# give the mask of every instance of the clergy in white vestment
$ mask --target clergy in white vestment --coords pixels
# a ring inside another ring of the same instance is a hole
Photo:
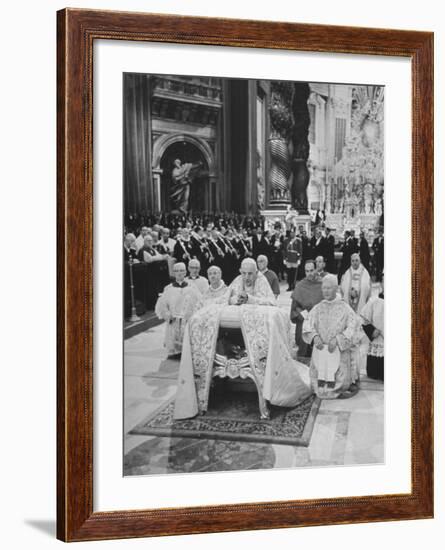
[[[220,267],[213,265],[208,268],[207,273],[208,279],[210,284],[206,290],[203,294],[203,301],[204,305],[217,304],[228,304],[228,294],[229,290],[227,286],[222,279],[222,272]]]
[[[358,253],[351,254],[351,266],[344,274],[341,280],[341,292],[344,300],[357,314],[361,311],[371,296],[371,281],[369,273],[365,267],[361,263],[360,257]]]
[[[201,296],[199,292],[195,287],[188,284],[185,280],[186,271],[185,264],[181,263],[176,263],[173,270],[175,278],[175,282],[166,286],[158,300],[155,307],[155,312],[158,317],[166,321],[164,346],[166,347],[169,358],[181,354],[185,328],[188,321],[201,305]]]
[[[309,397],[312,393],[309,382],[308,370],[306,366],[294,360],[291,355],[290,322],[285,311],[278,307],[268,281],[258,270],[254,260],[249,258],[242,261],[240,271],[241,273],[230,286],[226,298],[226,304],[214,303],[205,306],[195,313],[186,327],[182,352],[174,414],[175,419],[189,418],[207,410],[209,394],[213,372],[216,347],[220,326],[236,327],[241,330],[252,375],[258,391],[264,400],[270,404],[285,407],[294,407]]]
[[[313,348],[310,365],[310,377],[313,390],[320,398],[329,399],[353,397],[358,390],[359,370],[357,348],[359,337],[359,319],[351,307],[343,300],[337,296],[337,290],[338,284],[336,275],[327,274],[322,281],[322,291],[324,299],[312,308],[307,319],[303,322],[303,339],[308,343],[313,343]]]
[[[204,277],[200,276],[200,270],[201,266],[199,260],[193,259],[189,261],[188,268],[189,276],[185,278],[189,285],[193,286],[203,295],[208,288],[209,284],[208,280]]]
[[[229,288],[229,304],[234,305],[252,304],[263,305],[276,305],[276,300],[269,283],[265,276],[259,272],[255,261],[251,258],[247,258],[242,261],[240,269],[240,275],[234,279]]]
[[[384,381],[384,307],[383,276],[382,274],[382,290],[378,297],[372,297],[361,311],[360,315],[362,319],[363,329],[369,340],[367,355],[366,371],[369,378]]]

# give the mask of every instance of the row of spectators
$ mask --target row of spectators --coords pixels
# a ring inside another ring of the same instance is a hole
[[[156,226],[166,227],[172,230],[174,230],[188,226],[193,227],[199,226],[204,227],[211,225],[220,231],[226,228],[251,230],[260,227],[264,227],[265,217],[260,215],[254,216],[244,215],[233,212],[202,212],[188,215],[176,213],[160,213],[144,212],[142,213],[129,213],[125,215],[124,224],[127,232],[138,233],[143,226],[151,227]]]
[[[156,223],[139,227],[132,232],[127,229],[124,239],[124,258],[127,274],[129,258],[133,260],[135,276],[135,287],[140,286],[144,277],[149,279],[147,290],[142,296],[147,309],[152,309],[156,297],[173,276],[173,263],[182,262],[187,266],[191,259],[197,259],[200,263],[202,273],[206,273],[209,265],[216,265],[221,269],[223,280],[229,285],[238,274],[242,260],[246,258],[257,259],[259,255],[267,256],[269,268],[275,272],[280,280],[287,280],[288,290],[293,290],[295,283],[305,277],[304,266],[307,260],[323,257],[328,273],[337,274],[340,282],[343,273],[350,267],[352,254],[358,253],[362,264],[379,282],[384,266],[384,243],[382,230],[370,246],[363,233],[357,239],[353,231],[345,232],[344,239],[336,243],[333,235],[329,228],[317,226],[312,229],[312,234],[308,236],[303,227],[283,229],[280,224],[270,231],[263,231],[261,217],[250,217],[233,214],[186,216],[167,214],[158,216],[150,215],[137,217],[134,221],[140,223],[141,219],[171,224],[169,226]],[[213,219],[205,225],[191,225],[195,222],[204,222]]]

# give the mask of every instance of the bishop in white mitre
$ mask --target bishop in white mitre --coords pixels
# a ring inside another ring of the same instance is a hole
[[[175,263],[173,270],[175,281],[165,287],[164,291],[158,299],[155,308],[155,312],[158,317],[166,321],[165,328],[165,336],[164,343],[169,357],[173,357],[181,354],[185,328],[188,321],[201,305],[201,296],[199,292],[196,288],[185,281],[186,271],[185,263]]]

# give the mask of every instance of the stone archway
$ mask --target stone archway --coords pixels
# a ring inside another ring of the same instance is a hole
[[[157,170],[161,169],[161,161],[164,154],[168,147],[177,142],[184,142],[192,144],[200,150],[204,157],[209,169],[209,177],[215,177],[215,162],[214,155],[208,143],[201,139],[187,134],[179,133],[173,134],[165,134],[156,139],[153,145],[153,154],[152,169]]]
[[[153,148],[153,173],[158,199],[159,211],[168,211],[174,207],[169,198],[170,194],[171,174],[173,167],[173,162],[177,157],[183,162],[199,162],[203,165],[205,174],[195,179],[190,191],[190,201],[189,210],[200,211],[211,209],[212,202],[212,188],[215,178],[215,166],[214,155],[208,143],[197,137],[182,133],[161,135],[155,142]]]
[[[205,166],[207,182],[205,184],[202,179],[196,183],[195,189],[192,188],[190,205],[193,210],[206,210],[211,209],[212,199],[212,189],[215,179],[215,164],[214,155],[208,143],[197,137],[182,133],[161,135],[153,144],[152,168],[156,191],[158,207],[160,211],[170,209],[170,205],[168,197],[169,193],[170,171],[173,165],[173,157],[178,158],[183,162],[192,162],[196,160],[201,160]],[[184,154],[180,154],[182,150]]]

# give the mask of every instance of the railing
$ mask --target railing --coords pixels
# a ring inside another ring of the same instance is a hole
[[[154,92],[159,90],[171,92],[187,96],[209,99],[216,101],[222,101],[222,92],[221,87],[216,86],[202,82],[189,82],[178,78],[170,77],[155,77],[154,82]]]

